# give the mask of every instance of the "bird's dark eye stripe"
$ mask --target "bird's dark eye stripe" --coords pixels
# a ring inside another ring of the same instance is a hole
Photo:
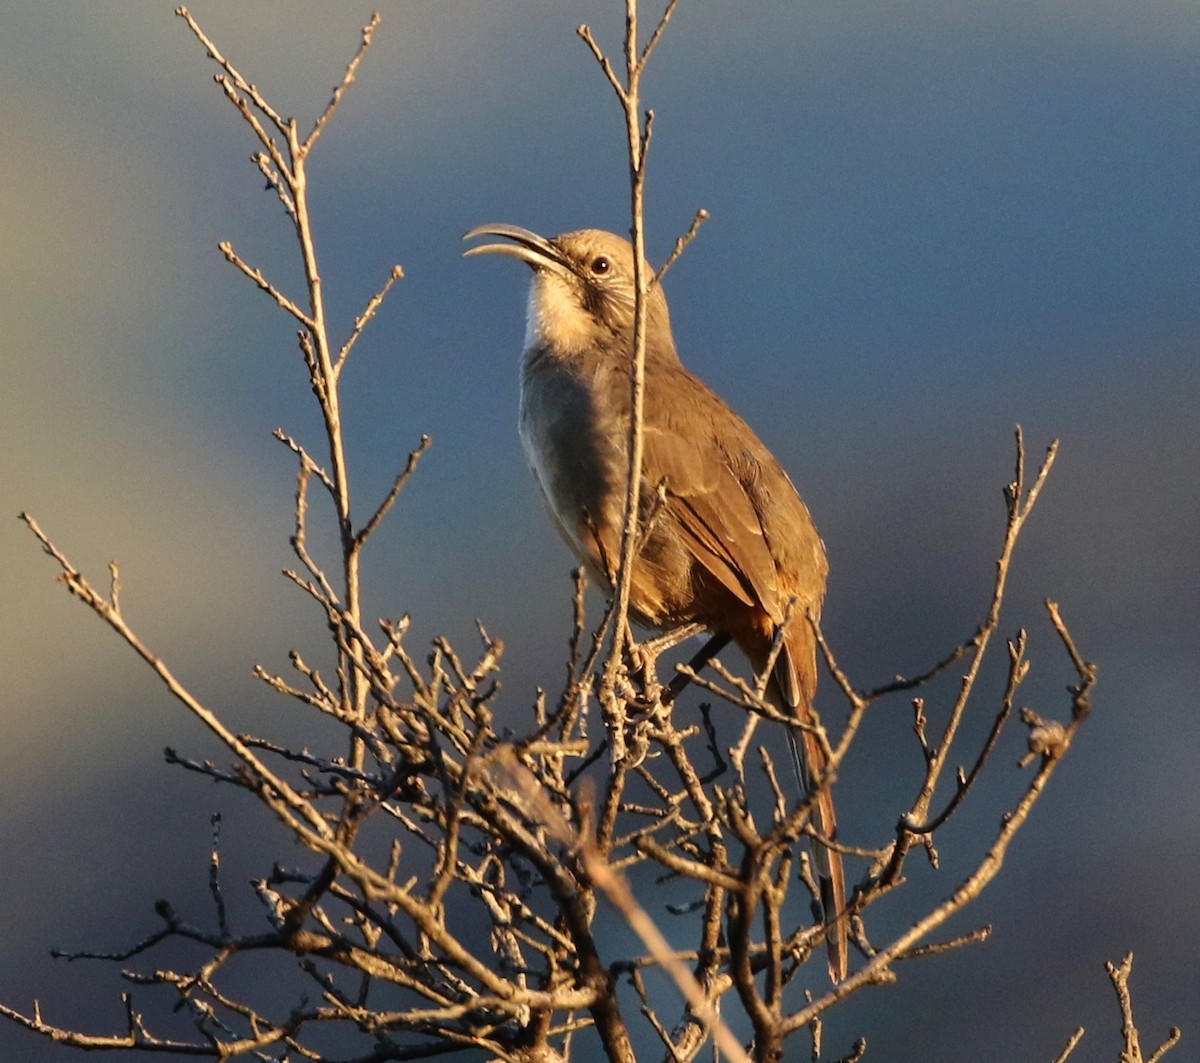
[[[608,258],[604,256],[598,256],[591,262],[591,269],[594,274],[601,275],[608,272],[611,264]]]

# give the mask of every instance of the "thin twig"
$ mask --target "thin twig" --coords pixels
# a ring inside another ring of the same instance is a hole
[[[344,363],[366,327],[375,316],[379,308],[396,282],[404,277],[403,268],[397,264],[392,269],[382,288],[373,295],[362,312],[355,320],[353,331],[341,348],[334,366],[335,376],[340,376]]]
[[[417,448],[410,452],[406,466],[397,476],[390,490],[366,524],[355,536],[357,544],[360,548],[377,528],[394,504],[405,486],[415,471],[421,458],[433,443],[429,435],[423,435]]]
[[[706,209],[700,208],[696,213],[690,226],[686,233],[677,239],[671,253],[657,272],[654,278],[655,285],[661,283],[669,270],[696,236],[700,227],[710,216]]]
[[[358,68],[370,47],[374,33],[381,21],[380,13],[375,12],[366,26],[363,27],[360,46],[350,61],[341,80],[334,90],[331,100],[314,124],[313,128],[304,142],[301,151],[302,155],[308,154],[332,117],[346,92],[356,79]]]
[[[278,305],[289,313],[307,329],[313,330],[316,324],[311,317],[299,308],[297,304],[286,296],[270,282],[260,270],[251,266],[237,254],[231,243],[224,241],[218,245],[225,258],[258,286],[262,290],[269,294]]]
[[[1149,1057],[1144,1056],[1141,1048],[1139,1032],[1134,1019],[1129,983],[1134,957],[1132,952],[1126,955],[1119,966],[1110,962],[1105,965],[1117,997],[1122,1019],[1121,1031],[1124,1042],[1124,1049],[1121,1056],[1121,1063],[1157,1063],[1182,1038],[1182,1031],[1176,1027],[1169,1029],[1167,1037]]]
[[[110,602],[99,595],[90,584],[49,539],[31,515],[22,512],[21,517],[47,553],[60,566],[63,581],[71,593],[80,599],[109,625],[153,670],[176,698],[246,764],[264,788],[264,797],[270,793],[279,796],[288,812],[282,817],[295,829],[304,825],[322,837],[329,836],[329,828],[322,816],[286,782],[274,775],[233,732],[229,730],[214,712],[199,701],[175,675],[162,659],[152,652],[127,623],[122,615]],[[282,813],[281,806],[272,803]]]
[[[254,85],[247,81],[225,57],[211,40],[201,29],[185,5],[176,9],[176,15],[184,19],[192,32],[205,48],[208,56],[216,62],[239,90],[249,97],[257,108],[282,132],[286,131],[287,123],[269,104]]]
[[[1085,1027],[1078,1027],[1074,1032],[1069,1040],[1062,1053],[1055,1059],[1054,1063],[1064,1063],[1072,1053],[1082,1039],[1085,1033]]]
[[[591,841],[586,840],[581,852],[588,875],[594,885],[603,891],[657,962],[670,976],[687,1001],[692,1013],[712,1034],[715,1044],[735,1063],[751,1063],[740,1042],[723,1022],[705,991],[696,981],[690,969],[674,952],[654,921],[636,899],[625,877],[608,864]]]

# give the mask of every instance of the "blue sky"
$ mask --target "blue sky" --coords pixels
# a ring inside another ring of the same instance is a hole
[[[682,357],[757,427],[802,489],[833,562],[826,624],[843,661],[863,686],[932,661],[977,623],[999,543],[1015,422],[1035,453],[1060,436],[1061,458],[1019,550],[1006,631],[1029,627],[1035,664],[1029,703],[1052,713],[1070,676],[1039,604],[1052,595],[1101,673],[1095,717],[1015,848],[997,887],[963,923],[995,922],[995,938],[978,951],[907,968],[900,986],[850,1007],[829,1032],[873,1038],[882,1058],[931,1061],[1053,1058],[1077,1023],[1088,1025],[1093,1055],[1116,1024],[1102,963],[1136,949],[1135,991],[1147,1037],[1196,1015],[1199,910],[1183,884],[1200,870],[1197,826],[1200,398],[1200,11],[1185,2],[779,2],[750,5],[684,0],[644,84],[657,118],[648,191],[649,252],[660,260],[700,206],[713,216],[666,283]],[[276,726],[281,708],[248,678],[254,662],[281,668],[288,648],[319,646],[323,628],[283,583],[294,469],[269,430],[317,433],[289,322],[220,259],[224,238],[291,289],[299,282],[282,218],[247,160],[254,145],[210,79],[212,70],[168,3],[9,0],[0,16],[0,311],[6,324],[0,411],[0,551],[8,576],[0,612],[0,740],[11,779],[0,817],[5,925],[0,1000],[42,999],[54,1020],[116,1027],[120,986],[109,971],[50,963],[49,946],[116,948],[149,931],[157,896],[202,898],[209,810],[223,808],[235,847],[254,844],[253,810],[162,765],[162,745],[215,753],[123,648],[53,583],[51,567],[12,516],[30,509],[80,566],[100,577],[111,557],[123,564],[126,609],[200,691],[251,727]],[[313,163],[315,217],[333,313],[347,323],[396,261],[407,271],[345,378],[360,506],[379,495],[423,432],[435,445],[367,565],[375,613],[414,613],[414,638],[469,638],[475,615],[509,643],[506,691],[515,707],[558,677],[569,612],[568,557],[544,517],[513,428],[526,276],[513,262],[461,260],[460,233],[492,220],[553,232],[588,226],[627,229],[620,121],[611,92],[573,30],[582,21],[616,48],[622,19],[615,2],[385,4],[375,47]],[[284,112],[316,115],[370,12],[342,4],[195,2],[204,28]],[[876,832],[905,801],[913,765],[903,704],[866,734],[840,788],[849,821]],[[38,1062],[64,1054],[0,1025],[0,1054]]]

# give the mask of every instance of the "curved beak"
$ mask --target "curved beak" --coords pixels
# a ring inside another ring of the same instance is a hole
[[[490,223],[475,228],[464,234],[463,239],[467,240],[482,236],[496,236],[508,238],[513,243],[489,243],[472,247],[462,253],[464,257],[486,253],[505,254],[523,261],[535,270],[551,269],[572,272],[572,264],[556,245],[542,236],[521,227],[502,223]]]

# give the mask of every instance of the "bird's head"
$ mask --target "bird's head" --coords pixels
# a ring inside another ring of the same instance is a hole
[[[527,342],[528,348],[551,348],[564,355],[612,346],[615,338],[632,333],[635,302],[634,258],[631,243],[614,233],[593,229],[570,232],[548,239],[523,228],[505,224],[488,224],[469,231],[463,239],[485,236],[501,236],[512,242],[483,244],[471,248],[463,254],[502,253],[526,262],[534,272],[528,309]],[[659,353],[674,357],[667,303],[660,286],[652,281],[653,273],[646,264],[645,275],[652,280],[647,295],[647,356]]]

